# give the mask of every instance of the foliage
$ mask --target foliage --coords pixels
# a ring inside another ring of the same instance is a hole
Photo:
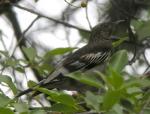
[[[61,112],[65,114],[69,114],[77,112],[82,112],[86,111],[86,107],[94,113],[95,112],[99,112],[108,114],[126,114],[124,113],[132,114],[136,114],[141,112],[142,111],[147,114],[150,113],[149,104],[149,91],[148,91],[143,88],[146,88],[150,86],[150,80],[135,76],[129,76],[131,75],[125,73],[124,70],[125,67],[128,62],[127,51],[123,50],[116,52],[112,57],[105,74],[98,71],[95,71],[96,75],[89,75],[79,72],[68,74],[68,77],[72,78],[95,88],[99,89],[100,92],[93,92],[89,90],[88,90],[84,93],[77,94],[75,97],[68,94],[62,91],[53,90],[49,90],[45,88],[39,87],[41,88],[36,88],[36,91],[39,91],[45,94],[46,94],[48,99],[53,102],[52,106],[48,108],[47,107],[47,111],[57,112]],[[14,114],[14,113],[12,109],[13,108],[18,112],[22,114],[27,114],[25,113],[32,114],[37,113],[36,111],[38,110],[38,114],[45,114],[45,110],[46,110],[44,107],[39,109],[33,107],[33,110],[30,110],[30,105],[26,102],[19,102],[18,99],[13,99],[9,97],[4,93],[1,90],[0,99],[0,110],[2,114],[7,113]],[[12,83],[12,82],[11,78],[7,76],[1,75],[0,79],[1,83],[7,84],[5,85],[11,90],[15,96],[16,92],[20,92],[16,89],[16,85]],[[25,49],[27,54],[31,53],[32,48],[27,48],[29,49]],[[51,54],[60,53],[62,53],[62,49],[61,47],[60,52],[58,48],[56,52]],[[34,61],[37,56],[32,57],[33,58],[29,61],[33,63],[36,61]],[[30,84],[30,87],[35,85],[32,81],[33,84]],[[32,53],[36,53],[35,49]],[[50,51],[52,52],[48,52],[49,54],[55,51]],[[64,52],[66,52],[66,49],[64,49]],[[37,66],[35,67],[41,67],[39,66],[41,65]],[[80,105],[83,104],[84,102],[84,105]]]
[[[64,10],[61,19],[64,21],[57,20],[46,16],[33,10],[27,9],[14,3],[21,1],[19,0],[5,0],[0,3],[0,13],[5,15],[11,23],[18,43],[13,51],[6,48],[7,41],[4,42],[1,36],[5,35],[0,29],[0,44],[3,44],[4,49],[0,50],[0,114],[45,114],[49,113],[56,114],[77,114],[88,113],[92,114],[96,113],[105,114],[150,114],[150,73],[145,73],[150,67],[149,60],[145,57],[147,49],[149,52],[150,44],[149,40],[150,34],[150,21],[149,0],[145,0],[141,1],[137,0],[111,0],[112,9],[110,5],[102,18],[103,21],[107,17],[110,21],[126,19],[126,16],[130,16],[131,20],[130,26],[134,35],[132,36],[130,32],[126,27],[127,23],[120,25],[119,31],[114,32],[116,36],[118,39],[113,41],[113,54],[108,62],[104,71],[96,70],[90,72],[85,72],[79,71],[68,74],[65,77],[66,80],[56,80],[56,83],[52,83],[48,85],[50,87],[43,87],[37,86],[37,83],[32,80],[26,81],[28,88],[33,88],[33,92],[26,94],[20,98],[15,97],[23,88],[24,82],[20,82],[17,77],[22,78],[20,74],[24,76],[28,75],[29,68],[33,73],[35,78],[39,80],[43,79],[55,70],[55,65],[58,64],[57,59],[61,60],[65,56],[75,50],[77,48],[69,46],[64,48],[59,47],[48,51],[46,50],[44,54],[41,54],[34,44],[36,42],[30,41],[29,42],[26,34],[35,22],[42,17],[54,22],[50,28],[53,29],[53,26],[57,27],[60,24],[64,25],[64,28],[71,27],[77,30],[81,38],[79,42],[89,41],[90,33],[91,32],[65,22],[72,22],[72,20],[76,20],[73,16],[74,12],[79,10],[77,8],[86,8],[86,17],[90,27],[90,24],[87,12],[89,3],[94,1],[83,0],[79,1],[73,0],[71,3],[65,0],[66,4],[71,5],[72,9],[68,6]],[[12,7],[15,7],[37,15],[37,17],[22,34],[19,25],[13,16],[16,16]],[[134,72],[130,74],[126,67],[134,65],[129,62],[132,54],[137,56],[132,58],[136,60],[136,67],[135,72],[141,66],[147,67],[143,74],[138,75]],[[15,57],[15,54],[18,47],[24,57],[21,58]],[[126,1],[130,4],[122,4],[118,7],[114,6],[115,1],[126,3]],[[71,88],[73,84],[75,90],[80,90],[78,91],[71,91],[71,95],[66,89]],[[147,15],[145,16],[139,13],[143,8]],[[66,38],[70,34],[68,29],[63,30],[67,33]],[[131,36],[137,37],[133,41],[129,41]],[[132,6],[133,1],[137,2],[137,6],[133,7]],[[32,0],[37,3],[43,0]],[[39,93],[45,94],[43,95],[45,96],[37,95]],[[50,31],[55,35],[55,30]],[[71,19],[67,14],[72,15]],[[66,11],[67,15],[63,15]],[[65,20],[65,16],[68,18]],[[125,47],[124,44],[128,44]],[[135,49],[135,52],[131,51]],[[70,42],[67,38],[68,42]]]

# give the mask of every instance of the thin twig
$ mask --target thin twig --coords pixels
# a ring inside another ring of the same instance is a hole
[[[0,34],[0,39],[5,50],[8,52],[6,45],[2,37],[3,34],[1,30],[0,32],[1,36]]]
[[[137,43],[137,38],[135,34],[133,32],[130,26],[130,20],[129,18],[127,22],[128,24],[128,29],[127,27],[128,31],[128,35],[131,42],[135,42],[135,44]],[[135,62],[137,54],[137,46],[138,45],[133,45],[134,47],[133,56],[129,63],[132,64],[134,62]]]
[[[70,32],[71,31],[66,28],[65,30],[66,34],[66,40],[69,47],[71,47],[71,43],[69,38]]]
[[[144,52],[143,51],[143,56],[147,65],[148,65],[143,74],[145,74],[148,70],[150,67],[149,61],[147,59]]]
[[[15,52],[18,46],[22,40],[23,40],[24,36],[27,32],[33,25],[40,17],[38,15],[31,23],[25,30],[22,34],[20,40],[19,38],[18,42],[15,47],[11,55],[13,55]]]
[[[8,52],[7,48],[3,39],[1,35],[0,38],[0,39],[4,48],[5,51]],[[0,74],[2,75],[6,67],[5,64],[1,70],[0,68],[1,72]],[[1,33],[2,35],[2,32]]]
[[[92,27],[89,19],[88,12],[88,1],[86,1],[87,3],[87,5],[85,9],[86,17],[88,24],[90,28],[91,31],[92,29]]]
[[[78,8],[82,8],[80,6],[76,6],[72,4],[66,0],[64,0],[65,2],[71,6]]]
[[[60,20],[55,19],[44,15],[32,10],[21,6],[16,4],[11,3],[11,5],[20,9],[27,11],[31,13],[39,16],[42,17],[46,18],[57,23],[63,24],[65,26],[73,28],[79,30],[79,31],[90,32],[89,30],[86,30],[73,25]]]

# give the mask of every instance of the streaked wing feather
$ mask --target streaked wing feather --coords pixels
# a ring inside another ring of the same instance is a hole
[[[85,62],[86,63],[93,64],[97,64],[101,63],[107,59],[109,55],[109,52],[99,52],[97,53],[91,53],[84,55],[80,57],[80,60]]]

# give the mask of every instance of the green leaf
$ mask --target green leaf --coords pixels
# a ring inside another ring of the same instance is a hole
[[[105,94],[103,101],[103,104],[102,109],[107,111],[108,110],[112,108],[113,106],[119,102],[121,95],[121,91],[120,90],[112,91],[111,90],[109,91]]]
[[[54,69],[51,65],[46,63],[47,64],[43,64],[36,67],[36,68],[40,74],[40,75],[44,76],[42,75],[46,75],[53,71]]]
[[[136,87],[131,87],[127,89],[127,93],[130,94],[137,93],[141,93],[142,91],[140,88]]]
[[[0,50],[0,54],[4,55],[5,57],[9,57],[9,55],[7,51],[4,51]]]
[[[48,95],[49,95],[50,99],[58,103],[64,104],[72,107],[76,107],[77,109],[77,105],[75,101],[72,96],[69,95],[65,93],[61,92],[53,91],[54,90],[49,90],[45,88],[37,88],[37,90]]]
[[[20,113],[24,112],[28,112],[28,105],[24,103],[15,103],[14,106],[15,110]]]
[[[145,109],[143,110],[143,114],[150,114],[150,108]]]
[[[150,80],[148,79],[139,79],[141,78],[137,79],[140,80],[138,82],[141,86],[142,87],[150,87]]]
[[[95,87],[100,88],[98,87],[102,87],[104,86],[100,83],[102,82],[95,77],[97,76],[91,75],[93,76],[90,75],[78,72],[74,72],[76,73],[71,73],[67,75],[69,77],[79,81],[85,84]]]
[[[116,89],[117,89],[121,88],[124,82],[123,76],[122,76],[117,72],[112,69],[111,69],[108,71],[112,74],[111,75],[107,77],[107,79],[109,83],[110,84]]]
[[[16,92],[17,94],[17,89],[13,82],[12,81],[12,80],[9,76],[5,75],[0,75],[0,82],[3,82],[7,84],[11,89],[15,96]]]
[[[123,107],[121,105],[117,104],[115,105],[114,105],[113,109],[116,113],[117,114],[123,114]]]
[[[32,112],[31,110],[29,114],[46,114],[46,112],[42,110],[32,110]]]
[[[18,61],[13,60],[15,59],[9,58],[7,60],[6,58],[5,64],[6,66],[15,67],[17,66],[18,62]]]
[[[139,20],[141,21],[136,20],[132,20],[131,23],[132,26],[134,26],[134,29],[137,30],[141,28],[142,26],[143,28],[144,22],[144,21]]]
[[[31,88],[37,85],[37,83],[31,80],[29,80],[28,83],[28,87]]]
[[[58,103],[51,106],[53,107],[49,108],[53,111],[65,113],[70,113],[68,114],[75,112],[77,112],[76,108],[72,107],[69,106],[64,104]]]
[[[11,110],[7,108],[0,108],[0,114],[13,114],[15,113]]]
[[[16,67],[15,70],[21,73],[25,73],[25,69],[21,67]]]
[[[133,22],[132,20],[132,25],[133,25],[136,32],[140,40],[142,39],[150,36],[150,31],[149,33],[150,27],[150,20],[148,21],[140,21],[134,20]]]
[[[108,110],[106,114],[117,114],[116,111],[112,110],[109,111]]]
[[[57,96],[58,95],[54,96],[53,94],[52,99],[53,97],[56,101],[66,105],[72,106],[72,107],[76,106],[76,104],[73,98],[69,95],[62,93],[60,94]]]
[[[150,87],[150,80],[137,78],[135,78],[127,80],[125,84],[124,83],[123,88],[127,88],[136,87]]]
[[[60,55],[65,54],[65,53],[73,51],[73,50],[77,48],[72,48],[68,47],[66,48],[57,48],[48,52],[47,54],[51,56]]]
[[[113,47],[116,47],[123,43],[127,38],[128,37],[124,37],[122,38],[121,38],[117,41],[113,42]]]
[[[111,68],[112,68],[117,72],[121,72],[126,65],[127,65],[128,61],[127,51],[126,50],[122,50],[117,52],[111,57],[110,64]]]
[[[100,77],[108,87],[109,88],[111,88],[111,85],[109,81],[107,76],[104,74],[100,72],[96,71],[94,72],[98,74],[99,77],[100,75]]]
[[[35,49],[31,47],[27,48],[28,47],[24,47],[22,48],[24,52],[30,61],[31,62],[33,62],[34,61],[37,54],[36,50]]]
[[[84,99],[87,105],[92,106],[98,113],[100,110],[100,104],[102,101],[103,100],[101,96],[95,95],[91,92],[89,91],[87,92],[86,93],[86,97]]]
[[[0,107],[4,107],[12,100],[8,98],[8,97],[1,94],[0,95]],[[1,114],[1,113],[0,112],[0,114]]]

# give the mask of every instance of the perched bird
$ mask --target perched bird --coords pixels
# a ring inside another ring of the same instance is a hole
[[[72,53],[65,58],[58,66],[55,71],[50,74],[47,79],[42,80],[39,84],[41,86],[46,85],[56,79],[56,78],[66,74],[67,73],[73,72],[78,70],[82,70],[85,71],[92,68],[96,66],[104,63],[107,61],[108,57],[110,57],[112,49],[112,43],[111,39],[112,33],[115,29],[118,24],[123,21],[119,21],[115,22],[109,22],[101,23],[97,25],[92,29],[89,41],[86,45]],[[17,97],[19,97],[33,90],[34,89],[30,88],[29,89],[22,92],[17,95]]]
[[[84,70],[84,71],[92,68],[97,65],[104,63],[107,60],[111,53],[112,48],[112,44],[111,37],[113,30],[114,30],[117,23],[113,22],[108,22],[106,23],[101,23],[97,25],[92,29],[88,44],[84,46],[76,51],[67,56],[56,69],[48,78],[43,81],[43,84],[45,84],[56,78],[58,75],[63,74],[69,73],[72,72],[79,70]]]

